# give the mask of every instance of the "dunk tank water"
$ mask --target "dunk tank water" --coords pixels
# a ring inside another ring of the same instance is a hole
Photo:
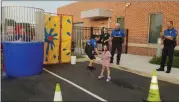
[[[39,73],[42,72],[43,68],[43,64],[44,48],[44,42],[3,42],[4,50],[3,48],[4,54],[4,61],[5,69],[6,73],[8,76],[17,77],[31,76]]]
[[[9,76],[14,77],[20,77],[31,76],[39,73],[42,72],[43,63],[44,49],[44,10],[40,8],[29,7],[21,6],[3,6],[1,10],[2,14],[2,40],[3,44],[4,62],[5,73]]]

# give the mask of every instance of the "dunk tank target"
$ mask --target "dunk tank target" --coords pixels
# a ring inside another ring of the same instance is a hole
[[[4,56],[4,62],[6,74],[9,76],[16,77],[29,76],[37,74],[41,72],[42,72],[43,67],[44,47],[44,10],[42,9],[30,7],[4,6],[6,7],[2,7],[2,26],[3,28],[2,39],[4,50],[3,48]]]
[[[44,20],[45,24],[44,29],[45,35],[44,52],[44,64],[49,64],[66,63],[70,63],[71,59],[71,50],[72,32],[72,28],[73,22],[72,15],[59,14],[55,14],[49,13],[46,12],[44,16]]]

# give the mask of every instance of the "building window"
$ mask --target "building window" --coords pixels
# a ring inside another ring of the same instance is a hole
[[[124,29],[124,17],[118,17],[117,19],[117,23],[121,24],[120,25],[120,28]]]
[[[160,35],[162,31],[162,22],[163,16],[160,12],[159,14],[150,14],[150,24],[149,28],[150,26],[149,31],[149,43],[157,44],[155,43],[157,43],[157,39],[160,38]]]

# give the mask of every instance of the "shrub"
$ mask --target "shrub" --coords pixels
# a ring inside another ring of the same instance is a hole
[[[179,56],[174,56],[173,61],[173,66],[171,67],[174,67],[179,68]],[[161,57],[156,58],[158,57],[153,57],[150,61],[150,63],[155,64],[156,64],[160,65],[161,59]],[[166,63],[167,66],[168,61],[168,57]]]
[[[160,64],[161,61],[161,57],[156,57],[154,56],[150,61],[150,63],[155,64]]]
[[[174,56],[179,56],[179,50],[175,50],[174,52]]]

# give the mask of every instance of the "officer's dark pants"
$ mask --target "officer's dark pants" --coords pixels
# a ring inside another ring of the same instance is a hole
[[[161,64],[160,68],[164,70],[165,64],[167,57],[168,55],[168,61],[169,59],[167,66],[167,70],[170,71],[171,71],[171,69],[173,61],[174,47],[172,46],[165,46],[162,51],[162,57]]]
[[[95,56],[93,52],[93,47],[91,45],[87,44],[86,43],[85,52],[90,59],[93,60],[95,59]]]
[[[111,56],[112,54],[111,61],[112,64],[114,57],[114,55],[117,48],[117,63],[121,62],[120,61],[122,50],[122,43],[121,39],[114,39],[114,41],[112,41],[112,47]]]

